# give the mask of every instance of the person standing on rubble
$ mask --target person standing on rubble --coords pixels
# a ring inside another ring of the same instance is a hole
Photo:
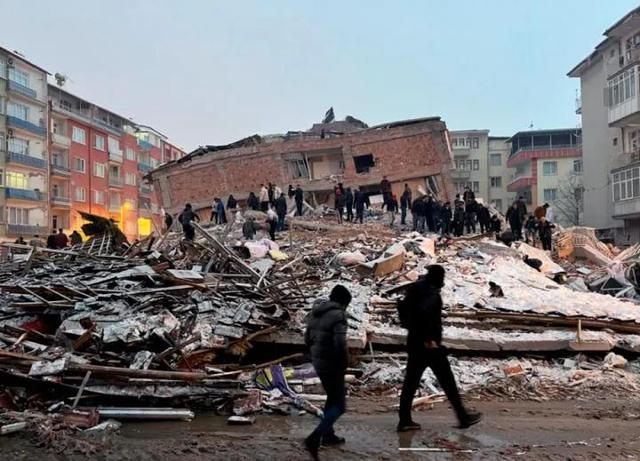
[[[347,323],[346,310],[352,299],[350,292],[343,285],[336,285],[332,290],[328,300],[320,299],[315,302],[312,310],[307,319],[307,328],[305,332],[305,343],[309,347],[313,366],[321,382],[327,396],[325,403],[322,420],[316,428],[305,440],[305,444],[314,459],[318,459],[318,451],[321,445],[337,445],[345,443],[345,439],[335,434],[333,425],[346,410],[345,374],[348,364],[348,353],[346,336],[348,327]]]
[[[59,249],[63,249],[67,247],[69,242],[69,239],[65,233],[63,228],[59,228],[58,230],[58,234],[56,236],[56,247]]]
[[[261,183],[261,187],[259,195],[260,206],[260,210],[265,213],[268,211],[269,207],[269,191],[265,185]]]
[[[227,223],[226,214],[225,208],[222,199],[218,198],[217,201],[216,213],[217,217],[217,224],[225,224]]]
[[[364,210],[367,199],[365,195],[360,189],[356,189],[354,196],[354,201],[356,212],[356,221],[359,221],[361,225],[363,222]]]
[[[23,237],[21,236],[19,236],[18,239],[15,240],[14,244],[26,245],[26,243]]]
[[[382,181],[381,179],[380,188],[381,192],[383,196],[383,208],[387,205],[391,198],[391,194],[392,188],[391,184],[386,175],[384,175]]]
[[[451,234],[451,226],[453,214],[450,202],[446,202],[442,208],[440,212],[441,230],[441,235],[443,236]]]
[[[57,237],[57,233],[56,229],[53,229],[51,234],[47,237],[46,243],[46,247],[50,249],[56,249],[57,247],[57,241],[56,243]]]
[[[278,218],[277,213],[270,206],[267,213],[266,223],[270,238],[273,241],[275,241],[275,234],[277,227],[278,222]]]
[[[527,215],[527,209],[525,201],[523,196],[519,196],[519,197],[516,203],[517,203],[518,210],[520,215],[520,220],[523,224]]]
[[[395,223],[395,219],[398,209],[398,203],[396,195],[392,193],[391,198],[387,206],[387,209],[390,215],[390,227],[393,228]]]
[[[260,209],[260,201],[256,195],[251,190],[247,199],[247,206],[250,210],[257,211]]]
[[[171,214],[166,211],[165,210],[164,216],[164,220],[166,232],[169,232],[173,224],[173,218],[171,215]],[[73,232],[72,235],[73,237]]]
[[[290,184],[288,187],[288,197],[289,199],[293,199],[295,194],[295,191],[292,185]]]
[[[230,194],[227,200],[227,211],[228,217],[227,221],[232,225],[235,221],[237,210],[237,201],[232,194]]]
[[[335,208],[338,219],[338,224],[342,224],[343,220],[343,216],[345,203],[345,191],[341,182],[335,188],[334,193],[335,191]]]
[[[489,232],[489,228],[490,214],[488,207],[482,204],[478,204],[477,211],[477,217],[480,227],[480,232],[483,234]]]
[[[543,246],[543,250],[548,251],[552,251],[552,239],[553,229],[556,226],[543,217],[540,221],[538,226],[539,230],[539,236]]]
[[[490,231],[495,234],[496,239],[497,239],[501,231],[501,223],[500,219],[497,214],[494,214],[490,219]]]
[[[273,206],[275,201],[276,196],[275,195],[275,187],[270,181],[268,184],[268,198],[269,206]]]
[[[435,232],[435,203],[431,194],[428,194],[424,207],[424,212],[426,224],[427,228],[429,232]]]
[[[530,215],[524,225],[525,236],[525,242],[535,247],[536,239],[536,233],[538,226],[538,222],[534,215]]]
[[[295,189],[294,196],[296,207],[296,216],[302,216],[303,214],[304,193],[300,185],[298,184]]]
[[[411,209],[412,201],[412,192],[407,183],[404,184],[405,188],[401,196],[400,202],[401,214],[401,225],[406,225],[406,221],[407,209]]]
[[[412,420],[411,410],[414,396],[426,367],[431,368],[457,416],[459,423],[458,428],[467,428],[481,421],[482,417],[480,413],[469,412],[463,405],[449,362],[446,348],[442,346],[442,301],[440,290],[444,287],[445,271],[441,265],[430,265],[426,275],[410,286],[405,297],[397,306],[401,325],[408,330],[407,341],[408,358],[400,400],[398,432],[418,430],[422,427]]]
[[[354,196],[352,191],[350,187],[346,187],[345,197],[346,213],[347,221],[352,223],[353,219],[353,214]]]
[[[465,210],[463,201],[458,201],[453,215],[453,228],[454,236],[458,237],[462,236],[464,232],[465,216]]]
[[[412,201],[411,208],[413,228],[413,231],[417,231],[419,232],[423,230],[424,226],[424,222],[422,217],[424,213],[424,202],[422,196]]]
[[[186,239],[192,241],[195,236],[195,229],[192,223],[194,221],[200,222],[200,217],[193,211],[190,203],[187,203],[184,209],[178,217],[178,221],[182,224],[184,235]]]
[[[512,205],[507,212],[506,217],[509,223],[512,232],[516,240],[522,240],[522,232],[523,218],[520,212],[520,207],[517,200]]]
[[[70,237],[70,241],[72,246],[81,244],[82,242],[82,236],[75,230],[71,233]]]
[[[279,197],[276,199],[275,206],[275,210],[278,218],[277,225],[277,231],[282,232],[285,228],[285,220],[287,212],[287,202],[284,193],[281,193]]]

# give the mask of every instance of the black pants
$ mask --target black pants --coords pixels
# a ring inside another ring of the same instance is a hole
[[[552,238],[550,237],[545,237],[541,239],[543,247],[543,250],[547,251],[551,251],[552,249]]]
[[[440,232],[444,235],[447,235],[451,233],[451,221],[448,221],[444,220],[443,222],[442,220],[442,232]]]
[[[297,216],[302,216],[303,214],[303,202],[297,202],[296,200],[296,212]]]
[[[183,231],[186,239],[189,240],[193,240],[195,236],[195,229],[193,226],[189,225],[183,225]]]
[[[346,209],[347,217],[347,221],[351,222],[352,220],[353,222],[353,209],[352,205],[347,205]]]
[[[340,206],[339,205],[336,209],[336,211],[338,218],[338,222],[341,223],[342,223],[343,220],[344,208]]]
[[[333,425],[337,420],[346,410],[346,396],[345,389],[344,372],[324,373],[317,372],[327,396],[323,412],[323,418],[317,427],[309,437],[316,440],[321,441],[323,436],[333,434],[334,430]]]
[[[267,212],[269,207],[269,202],[265,201],[266,202],[260,202],[260,210],[263,212]]]
[[[400,404],[399,415],[401,423],[407,423],[412,421],[411,410],[413,399],[420,384],[421,379],[426,367],[430,367],[445,393],[459,420],[464,419],[467,414],[461,400],[455,380],[448,359],[446,349],[441,347],[436,349],[425,349],[418,351],[409,351],[404,383],[400,399]]]
[[[510,224],[511,230],[516,240],[522,240],[522,225],[520,224]]]
[[[456,221],[458,222],[454,222],[454,235],[458,237],[463,235],[464,229],[464,222],[460,221]]]
[[[268,222],[270,239],[274,241],[275,241],[275,234],[278,222],[276,221],[278,220],[269,220]]]
[[[356,220],[360,222],[362,224],[363,222],[364,208],[358,208],[357,206],[356,211]]]

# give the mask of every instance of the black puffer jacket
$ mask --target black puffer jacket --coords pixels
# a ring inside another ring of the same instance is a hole
[[[317,300],[314,304],[313,308],[307,319],[307,329],[305,333],[305,342],[310,349],[312,362],[317,373],[345,372],[348,362],[348,354],[346,338],[347,326],[346,314],[344,308],[337,303],[327,300]]]
[[[442,321],[441,317],[442,305],[442,301],[439,288],[431,286],[426,280],[421,279],[409,287],[399,309],[403,309],[406,314],[405,323],[408,329],[407,346],[410,351],[420,350],[424,350],[424,342],[433,341],[439,345],[442,340]]]

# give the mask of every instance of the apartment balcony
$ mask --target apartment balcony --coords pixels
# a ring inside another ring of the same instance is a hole
[[[140,147],[144,150],[150,151],[154,146],[153,145],[147,141],[140,139],[138,139],[137,142]]]
[[[143,162],[138,162],[138,170],[140,171],[147,172],[151,170],[152,168],[150,164]]]
[[[41,169],[46,169],[46,164],[45,160],[27,155],[13,152],[8,152],[6,159],[7,163],[12,163],[27,166],[34,168]]]
[[[151,187],[147,185],[140,185],[139,190],[141,194],[146,195],[150,195],[153,191]]]
[[[52,163],[51,166],[51,170],[54,175],[59,176],[68,177],[71,175],[71,171],[69,167],[65,164],[60,164]]]
[[[640,163],[640,149],[614,154],[612,160],[611,165],[611,169],[614,170],[626,167],[636,163]]]
[[[69,148],[71,143],[71,142],[70,138],[64,135],[53,132],[52,135],[52,140],[53,144],[63,147]]]
[[[37,92],[30,88],[17,82],[9,80],[7,86],[8,90],[19,94],[26,97],[37,100],[40,102],[37,97]]]
[[[52,195],[51,199],[52,203],[53,206],[65,208],[70,208],[71,204],[71,200],[69,197],[60,195]]]
[[[471,175],[471,171],[469,170],[452,170],[451,172],[451,176],[453,180],[460,179],[470,179]]]
[[[122,150],[118,149],[117,150],[109,149],[109,153],[108,154],[109,160],[118,163],[122,163],[123,161],[123,154]]]
[[[582,157],[582,149],[581,145],[572,144],[556,144],[558,145],[534,146],[521,147],[515,152],[511,154],[507,161],[507,167],[514,168],[519,165],[534,159],[548,159],[559,158]]]
[[[452,150],[454,157],[466,157],[470,155],[471,151],[471,150],[470,146],[452,146]]]
[[[122,177],[118,176],[114,176],[110,175],[109,177],[109,181],[108,182],[110,187],[115,187],[119,188],[123,187],[123,182]]]
[[[535,184],[535,178],[532,176],[518,176],[511,181],[507,185],[507,192],[517,192],[524,189],[528,188]]]
[[[37,125],[25,120],[21,119],[17,117],[8,115],[6,119],[8,127],[12,127],[25,130],[42,137],[46,136],[46,128],[42,126]]]
[[[29,225],[7,224],[7,231],[8,235],[13,236],[36,236],[34,235],[43,236],[48,235],[49,231],[47,227],[39,225]]]
[[[46,200],[46,193],[36,190],[26,189],[22,189],[10,187],[5,187],[5,195],[6,199],[28,200],[31,201],[42,201]]]

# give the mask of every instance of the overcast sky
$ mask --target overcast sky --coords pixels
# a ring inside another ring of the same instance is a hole
[[[473,0],[459,1],[294,0],[230,1],[196,0],[87,0],[29,1],[27,5],[17,1],[4,3],[0,45],[20,52],[52,73],[60,72],[69,76],[68,90],[122,115],[158,129],[188,151],[202,144],[224,144],[255,133],[268,134],[309,128],[332,105],[339,120],[350,114],[372,125],[389,121],[436,115],[443,117],[450,129],[490,129],[492,135],[508,135],[533,125],[536,129],[574,127],[579,121],[574,112],[578,81],[565,76],[569,70],[595,48],[605,29],[638,4],[631,0]]]

